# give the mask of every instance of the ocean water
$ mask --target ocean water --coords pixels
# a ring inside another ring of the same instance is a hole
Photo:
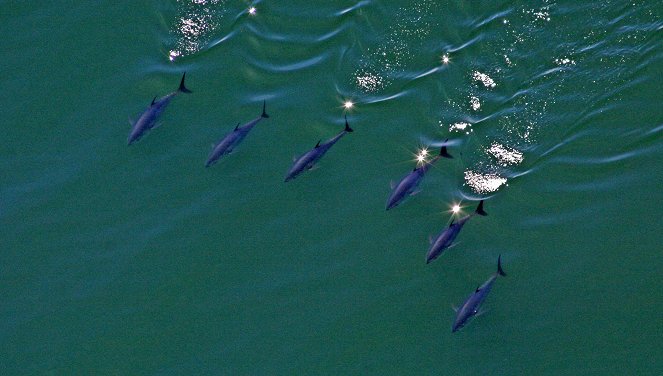
[[[663,4],[647,0],[569,1],[266,1],[194,0],[93,2],[67,0],[0,2],[2,123],[0,203],[0,374],[105,375],[484,374],[659,375],[663,372],[662,272],[663,154]],[[384,211],[391,184],[410,171],[424,147],[432,157],[445,140],[454,159],[439,161],[426,177],[419,192],[391,211]],[[428,266],[424,261],[430,238],[450,223],[452,205],[461,205],[461,215],[471,213],[481,198],[489,215],[469,220],[453,247]],[[177,96],[160,119],[160,126],[127,147],[130,125],[154,98],[174,91],[184,71],[192,94]],[[498,279],[480,314],[458,333],[451,333],[453,309],[494,272],[499,254],[508,277]],[[270,118],[260,122],[234,152],[209,169],[203,166],[213,144],[233,128],[258,116],[265,100]],[[283,181],[294,157],[342,131],[344,114],[355,131],[343,137],[314,168],[287,184]]]

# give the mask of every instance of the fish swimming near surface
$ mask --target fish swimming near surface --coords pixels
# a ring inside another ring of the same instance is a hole
[[[441,255],[443,251],[450,247],[467,221],[475,215],[487,216],[488,215],[483,209],[484,200],[481,200],[474,213],[466,216],[455,222],[453,222],[446,228],[434,239],[431,238],[431,245],[426,257],[426,263],[429,263]]]
[[[150,105],[139,117],[132,125],[132,129],[128,138],[128,145],[130,145],[141,138],[147,131],[153,128],[157,125],[157,121],[167,106],[178,93],[191,93],[191,91],[184,86],[186,71],[182,76],[180,84],[177,90],[158,99],[155,97]]]
[[[229,133],[215,145],[205,165],[207,168],[215,163],[223,156],[231,153],[244,139],[255,125],[263,119],[270,117],[266,112],[266,100],[263,104],[262,114],[258,117],[241,126],[238,124],[234,130]]]
[[[401,179],[398,184],[392,185],[392,191],[386,203],[386,210],[389,210],[401,203],[406,197],[419,193],[416,189],[428,170],[442,157],[451,159],[452,157],[447,151],[446,146],[442,146],[438,155],[430,161],[416,167],[408,174]]]
[[[304,171],[311,169],[324,155],[327,151],[347,133],[353,132],[353,129],[349,126],[346,115],[345,122],[345,128],[338,134],[332,138],[322,143],[319,140],[315,147],[294,160],[293,165],[288,172],[285,178],[285,182],[292,180]]]
[[[498,276],[506,276],[506,275],[501,266],[501,254],[498,258],[498,262],[497,271],[485,282],[474,291],[456,311],[456,316],[452,328],[452,332],[456,332],[466,324],[470,318],[478,314],[480,306],[486,298]]]

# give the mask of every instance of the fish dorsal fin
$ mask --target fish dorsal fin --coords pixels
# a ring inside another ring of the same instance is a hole
[[[153,106],[154,105],[157,98],[157,96],[155,96],[152,101],[150,105],[151,106]]]
[[[347,119],[347,115],[345,115],[345,126],[344,131],[347,132],[353,132],[353,130],[349,125]]]
[[[261,116],[261,118],[269,118],[269,116],[266,112],[266,100],[264,100],[263,103],[263,108]]]
[[[447,151],[447,149],[446,145],[443,145],[440,149],[440,151],[439,155],[442,157],[446,158],[453,159],[453,155],[452,157]],[[445,140],[445,144],[449,141],[448,140],[448,139]]]
[[[476,289],[475,292],[479,292],[480,290],[480,286],[481,288],[480,284]]]
[[[318,148],[320,145],[321,140],[319,140],[315,146],[315,148]]]
[[[240,123],[238,122],[234,130],[237,130],[239,127]]]
[[[189,89],[185,87],[185,78],[186,72],[184,72],[179,86],[178,89],[179,92],[188,93],[193,93]]]
[[[449,227],[452,227],[454,224],[454,219],[452,219],[451,224],[450,222]]]

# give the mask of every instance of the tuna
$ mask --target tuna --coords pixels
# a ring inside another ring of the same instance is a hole
[[[353,132],[353,129],[349,126],[346,115],[345,122],[345,129],[332,138],[322,143],[319,140],[315,147],[294,160],[295,161],[285,177],[285,183],[293,179],[303,172],[310,169],[323,157],[325,153],[347,133]]]
[[[133,123],[131,132],[128,138],[128,145],[130,145],[141,138],[146,132],[155,127],[160,116],[175,96],[180,93],[191,93],[191,91],[184,86],[186,72],[182,76],[180,84],[177,90],[158,99],[155,97],[148,108],[139,116],[138,120]]]
[[[435,239],[431,239],[431,245],[426,257],[426,263],[429,263],[441,255],[446,249],[450,247],[467,221],[475,215],[487,216],[487,213],[483,209],[484,200],[481,200],[475,212],[462,218],[455,222],[453,222],[438,235]]]
[[[497,271],[485,282],[474,291],[456,311],[456,316],[452,328],[452,332],[456,332],[461,328],[473,317],[479,313],[479,309],[481,305],[486,298],[498,276],[506,276],[506,275],[501,266],[501,254],[498,259]]]
[[[442,146],[438,155],[430,161],[416,167],[408,174],[401,179],[398,184],[397,184],[392,187],[392,191],[386,203],[386,210],[389,210],[398,205],[408,196],[418,193],[417,188],[427,172],[433,165],[436,162],[441,158],[453,158],[447,151],[446,146]]]
[[[263,119],[270,117],[266,112],[266,103],[264,100],[263,105],[262,114],[256,118],[241,126],[238,123],[236,127],[216,144],[209,156],[205,166],[208,167],[214,164],[223,156],[231,153],[244,139],[255,125]]]

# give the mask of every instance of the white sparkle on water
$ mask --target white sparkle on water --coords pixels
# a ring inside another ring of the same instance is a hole
[[[362,75],[359,75],[356,77],[357,85],[365,91],[369,92],[373,92],[383,88],[385,84],[385,80],[381,76],[366,72]]]
[[[450,62],[449,56],[447,55],[443,55],[442,58],[442,63],[446,65],[447,64]]]
[[[495,81],[488,75],[484,73],[482,73],[478,71],[474,71],[473,73],[473,77],[475,81],[477,81],[482,82],[484,86],[490,88],[494,88],[496,85]]]
[[[471,128],[471,124],[467,122],[458,122],[449,125],[449,131],[452,132],[464,132],[467,134],[474,131]],[[444,124],[440,123],[441,127]]]
[[[255,15],[257,11],[258,10],[254,7],[251,7],[248,9],[248,13],[251,15]]]
[[[423,148],[419,150],[416,156],[416,159],[418,164],[422,164],[426,162],[426,158],[428,154],[428,150],[427,148]]]
[[[470,99],[470,103],[472,110],[477,111],[480,109],[481,105],[479,98],[475,96],[472,96]]]
[[[460,205],[456,204],[452,207],[452,209],[453,213],[457,213],[459,212],[461,208],[460,209]]]
[[[497,191],[499,187],[506,183],[507,179],[493,173],[486,173],[484,174],[472,171],[473,170],[468,170],[464,172],[466,184],[468,185],[477,193],[483,194]]]
[[[565,65],[574,65],[577,63],[573,60],[568,58],[556,58],[555,60],[554,58],[554,63],[558,65],[558,66]]]
[[[493,142],[487,150],[497,161],[500,165],[505,166],[520,164],[523,160],[523,153],[515,149],[507,147],[503,145],[496,142]]]
[[[354,105],[354,103],[352,101],[348,100],[347,99],[344,103],[344,108],[347,110],[351,109]]]

